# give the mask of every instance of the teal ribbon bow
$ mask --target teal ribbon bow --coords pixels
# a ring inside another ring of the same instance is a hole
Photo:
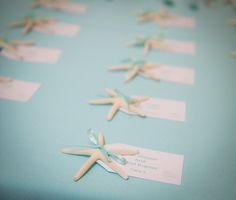
[[[88,137],[89,135],[89,140],[93,143],[94,147],[93,145],[92,148],[96,148],[96,149],[100,150],[100,152],[104,155],[108,162],[111,162],[112,160],[112,159],[117,162],[123,165],[125,165],[127,163],[126,159],[121,156],[121,155],[108,150],[103,146],[99,144],[98,138],[97,136],[91,128],[87,131]]]

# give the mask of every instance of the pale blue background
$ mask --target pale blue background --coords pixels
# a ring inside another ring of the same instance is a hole
[[[8,23],[30,13],[28,6],[30,0],[0,0],[0,34],[4,35],[11,39],[33,39],[39,46],[63,49],[63,53],[57,65],[16,62],[0,58],[0,74],[22,80],[42,83],[41,87],[29,102],[22,103],[0,99],[0,199],[120,199],[209,200],[236,199],[235,172],[236,167],[235,144],[236,138],[235,111],[236,94],[235,90],[236,78],[236,59],[230,56],[229,52],[236,49],[236,28],[224,23],[225,19],[235,16],[235,11],[230,7],[217,5],[212,8],[201,6],[200,10],[196,12],[189,10],[184,0],[177,0],[178,4],[172,8],[173,12],[193,16],[197,19],[197,28],[193,29],[173,27],[164,29],[153,24],[139,25],[137,18],[134,13],[139,10],[159,8],[159,1],[123,0],[118,1],[92,0],[85,1],[89,10],[83,15],[68,14],[47,10],[38,10],[34,12],[36,16],[53,17],[65,22],[81,25],[81,31],[79,35],[73,38],[69,38],[38,33],[32,33],[24,37],[20,36],[20,29],[11,30],[6,27]],[[90,127],[98,131],[103,131],[108,143],[122,142],[146,148],[184,155],[185,159],[181,186],[172,185],[130,177],[129,181],[125,181],[116,175],[105,172],[103,168],[96,165],[77,183],[73,182],[72,178],[74,174],[88,158],[64,155],[59,151],[64,147],[70,145],[85,145],[89,143],[85,132]],[[139,34],[152,35],[160,33],[169,38],[194,41],[197,45],[197,54],[192,56],[159,52],[152,52],[148,57],[149,61],[180,66],[193,67],[196,71],[196,80],[194,86],[164,82],[156,82],[140,77],[126,85],[122,83],[124,73],[109,73],[106,67],[119,64],[122,59],[132,56],[140,57],[144,54],[141,49],[126,48],[125,44]],[[146,119],[119,113],[111,123],[105,120],[109,106],[90,106],[87,102],[99,94],[103,94],[105,87],[117,88],[128,94],[142,95],[187,101],[187,120],[183,123],[151,118]]]

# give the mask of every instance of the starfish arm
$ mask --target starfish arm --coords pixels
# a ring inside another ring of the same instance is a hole
[[[86,149],[72,148],[66,148],[61,151],[65,154],[78,155],[88,155],[86,156],[91,155],[95,152],[95,149]]]
[[[146,76],[155,80],[160,80],[160,77],[155,73],[154,73],[150,70],[143,70],[143,74]]]
[[[11,44],[17,46],[29,46],[34,45],[34,42],[32,40],[24,41],[16,40],[12,40]]]
[[[33,21],[29,21],[26,25],[22,32],[22,35],[26,35],[27,34],[33,29],[34,25]]]
[[[6,51],[7,52],[8,52],[13,55],[16,59],[22,59],[23,57],[15,48],[9,47],[5,49]]]
[[[9,26],[13,28],[13,27],[22,26],[26,23],[22,20],[20,21],[18,21],[10,23],[10,25]]]
[[[115,101],[114,100],[113,98],[104,98],[100,99],[95,99],[88,102],[91,104],[111,104]]]
[[[128,176],[123,169],[113,162],[109,162],[105,159],[102,159],[103,162],[114,171],[120,175],[120,176],[126,180],[128,179]]]
[[[104,146],[105,144],[105,139],[103,134],[99,134],[98,137],[98,141],[99,145],[100,145]]]
[[[114,66],[110,68],[108,69],[112,71],[115,70],[128,70],[130,67],[130,65],[125,65],[121,66]]]
[[[131,103],[140,103],[146,101],[150,99],[150,97],[146,96],[141,96],[133,98],[132,97]]]
[[[76,174],[74,177],[74,181],[78,181],[92,166],[98,159],[98,155],[96,153],[92,155],[84,164],[81,168]]]
[[[109,145],[104,146],[106,147],[106,149],[117,154],[119,154],[123,156],[130,155],[137,155],[139,153],[138,149],[132,148],[124,148],[116,147],[111,145],[111,146]]]
[[[159,67],[162,65],[160,64],[154,64],[148,63],[150,64],[145,64],[145,68],[149,68],[147,69]]]
[[[130,111],[140,116],[145,117],[145,116],[144,112],[140,109],[132,105],[129,106],[129,111]]]
[[[107,120],[109,120],[109,121],[113,119],[114,115],[116,114],[120,107],[121,107],[120,102],[115,102],[117,103],[114,103],[109,112],[107,116]]]
[[[125,82],[127,82],[134,78],[134,77],[138,75],[139,71],[139,68],[136,68],[136,67],[130,71],[126,76],[125,78]]]
[[[107,88],[106,91],[108,94],[109,95],[112,97],[117,97],[118,95],[115,90]]]

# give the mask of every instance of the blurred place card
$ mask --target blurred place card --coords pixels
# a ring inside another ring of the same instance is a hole
[[[29,82],[24,81],[16,80],[6,77],[0,77],[0,99],[6,99],[18,101],[23,102],[27,102],[39,88],[41,84]]]
[[[192,84],[194,83],[194,79],[195,73],[194,69],[188,68],[178,67],[166,65],[162,65],[158,67],[157,67],[151,71],[156,75],[156,76],[160,78],[160,80],[169,81],[179,83],[188,84]]]
[[[186,119],[186,103],[182,101],[171,100],[156,98],[151,98],[139,105],[138,108],[143,111],[146,116],[146,117],[157,118],[166,119],[176,121],[184,122]],[[123,111],[127,113],[132,114],[132,113],[124,109],[120,109]]]
[[[196,50],[196,48],[195,43],[187,41],[181,41],[165,39],[162,42],[161,46],[160,43],[153,43],[152,48],[159,50],[170,52],[177,53],[187,54],[191,55],[195,54]]]
[[[125,148],[129,148],[133,149],[134,148],[139,150],[139,154],[131,156],[122,156],[129,162],[125,165],[121,165],[116,163],[120,167],[127,173],[127,175],[135,177],[144,179],[157,181],[170,184],[181,185],[182,171],[183,170],[184,156],[182,155],[168,153],[141,148],[124,144],[112,144],[111,146],[119,147],[120,148],[124,147]],[[97,161],[100,165],[104,167],[108,172],[115,172],[111,169],[101,161]]]
[[[163,19],[159,19],[155,22],[161,25],[162,26],[175,26],[190,27],[192,28],[196,26],[196,22],[194,18],[188,17],[180,17],[176,16],[178,17]]]
[[[43,33],[52,34],[61,36],[72,37],[76,35],[80,30],[80,26],[78,25],[68,24],[56,22],[52,22],[43,26],[38,26],[34,28],[35,31]]]
[[[62,11],[73,13],[84,13],[86,10],[86,5],[82,4],[67,2],[63,2],[61,3],[62,2],[58,3],[50,4],[45,5],[46,8],[59,10]]]
[[[31,62],[35,62],[49,64],[56,64],[61,54],[61,50],[57,49],[41,48],[37,47],[33,47],[21,46],[23,47],[18,47],[17,50],[21,58],[19,58],[7,51],[3,50],[0,54],[1,55],[9,59],[14,60]]]

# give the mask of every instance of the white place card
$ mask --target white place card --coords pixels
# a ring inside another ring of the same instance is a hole
[[[171,52],[175,53],[179,53],[192,55],[195,54],[196,50],[196,46],[195,43],[187,41],[181,41],[165,39],[163,41],[163,45],[160,45],[160,43],[153,43],[152,48],[159,50]]]
[[[52,4],[54,5],[50,4],[45,5],[46,8],[59,10],[61,11],[73,13],[84,13],[86,10],[86,5],[82,4],[67,2],[63,3]]]
[[[41,84],[29,82],[11,79],[7,80],[9,81],[0,81],[0,99],[6,99],[23,102],[27,102],[39,88]]]
[[[123,169],[128,174],[126,175],[149,180],[157,181],[170,184],[181,185],[182,173],[183,169],[184,157],[183,155],[174,154],[158,151],[151,150],[137,147],[124,144],[113,144],[108,146],[113,146],[121,148],[125,148],[138,149],[139,154],[132,156],[122,156],[129,162],[125,165],[121,165],[116,162],[116,164]],[[100,165],[104,167],[108,172],[115,172],[111,169],[101,161],[97,161]]]
[[[61,50],[57,49],[41,48],[37,47],[33,47],[21,46],[23,47],[18,47],[17,50],[19,54],[20,56],[21,54],[21,58],[18,58],[14,55],[4,50],[0,52],[0,55],[12,60],[24,61],[31,62],[35,62],[49,64],[56,64],[58,61],[61,54]]]
[[[157,23],[164,26],[175,26],[190,27],[192,28],[196,26],[196,22],[194,18],[188,17],[180,17],[176,16],[178,17],[174,18],[160,19],[156,20],[156,24]]]
[[[146,116],[146,117],[157,118],[165,119],[170,120],[184,122],[186,119],[186,103],[182,101],[171,100],[158,98],[151,98],[139,105],[138,108],[143,111]],[[132,114],[131,112],[127,110],[122,108],[121,110],[127,113]]]
[[[80,30],[80,26],[78,25],[69,24],[56,22],[52,22],[52,23],[47,24],[43,26],[40,26],[34,27],[34,31],[40,32],[43,33],[52,34],[61,36],[72,37],[76,36],[79,32]]]
[[[159,80],[169,81],[178,83],[189,84],[194,84],[195,70],[191,68],[188,68],[178,67],[166,65],[159,65],[161,66],[154,68],[156,69],[151,70],[153,74],[161,79]]]

